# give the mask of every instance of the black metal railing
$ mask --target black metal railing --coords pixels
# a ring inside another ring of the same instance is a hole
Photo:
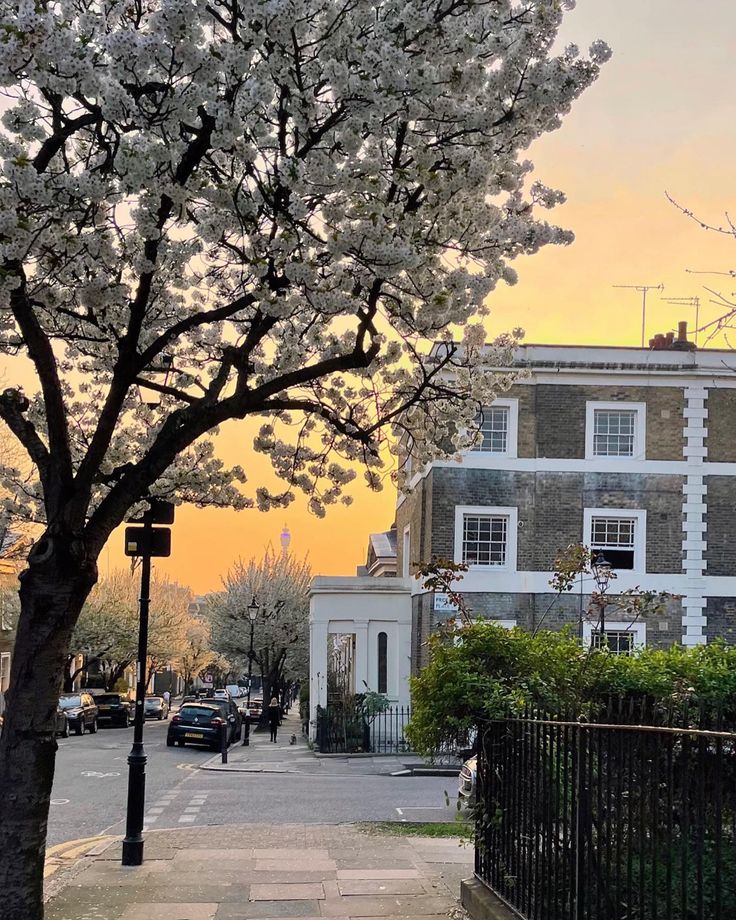
[[[321,753],[360,753],[393,754],[406,753],[411,749],[404,733],[410,719],[410,706],[391,707],[374,715],[329,706],[325,709],[319,709],[317,715],[316,738],[316,746]]]
[[[637,724],[618,708],[592,723],[537,715],[492,722],[481,730],[477,796],[475,874],[522,917],[531,920],[729,920],[736,917],[736,734],[724,730],[720,719],[686,718],[678,726],[663,718],[656,724]]]

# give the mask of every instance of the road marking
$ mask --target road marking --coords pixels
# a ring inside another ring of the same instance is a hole
[[[110,772],[88,771],[82,771],[80,775],[91,778],[99,778],[116,777],[120,776],[120,772]]]
[[[402,822],[407,823],[407,818],[403,817],[403,810],[400,808],[396,807],[396,810],[399,815]]]
[[[151,807],[148,811],[148,815],[159,815],[165,810],[161,807]]]
[[[68,804],[70,800],[68,799],[61,798],[57,799],[51,799],[50,802],[51,805],[63,805]]]
[[[184,814],[178,819],[178,823],[193,823],[196,819],[197,815],[193,814]]]

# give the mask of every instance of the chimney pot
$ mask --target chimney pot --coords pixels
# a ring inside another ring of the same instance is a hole
[[[678,324],[678,341],[683,342],[687,342],[687,321],[680,321]]]

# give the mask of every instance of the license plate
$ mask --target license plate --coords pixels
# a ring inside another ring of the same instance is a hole
[[[100,711],[106,711],[110,709],[110,706],[108,705],[101,705],[98,707]]]
[[[201,733],[187,732],[185,734],[185,738],[190,738],[201,739],[205,736]]]

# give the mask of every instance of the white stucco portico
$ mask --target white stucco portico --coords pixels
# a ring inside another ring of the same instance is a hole
[[[410,701],[409,681],[411,658],[411,581],[395,578],[318,576],[313,579],[310,592],[310,737],[314,737],[317,706],[327,707],[328,640],[330,635],[354,636],[352,656],[354,692],[362,693],[367,689],[384,693],[393,705],[408,706]],[[379,648],[383,649],[384,662],[380,664]]]

